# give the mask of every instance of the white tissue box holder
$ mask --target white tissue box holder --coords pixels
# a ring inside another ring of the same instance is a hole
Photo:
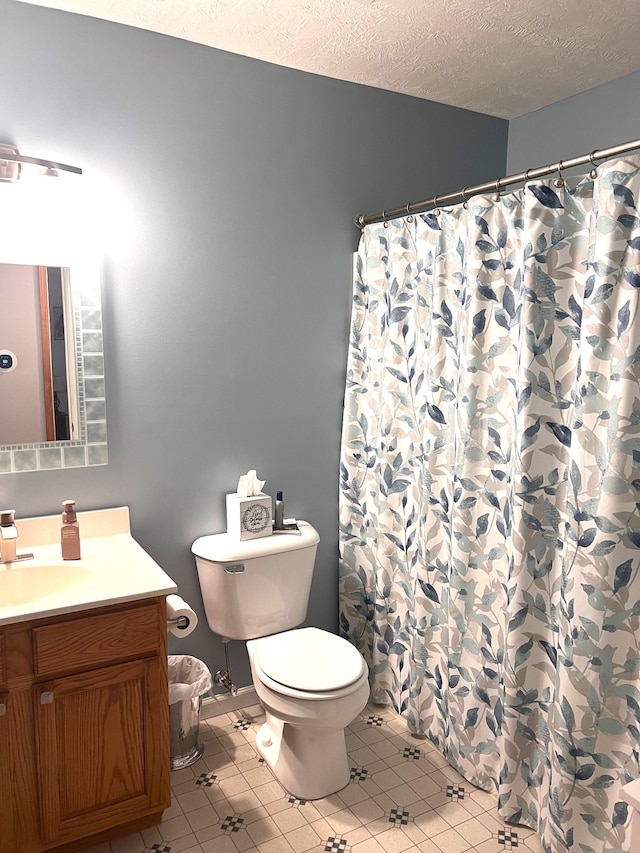
[[[226,495],[227,525],[227,533],[242,540],[249,540],[272,535],[272,497],[263,493],[247,497],[242,497],[235,493]]]

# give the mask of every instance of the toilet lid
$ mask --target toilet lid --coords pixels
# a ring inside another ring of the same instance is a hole
[[[362,674],[364,661],[357,649],[346,640],[338,636],[316,628],[303,628],[262,638],[256,642],[256,659],[261,670],[271,679],[285,686],[302,691],[319,692],[336,690],[353,684]]]

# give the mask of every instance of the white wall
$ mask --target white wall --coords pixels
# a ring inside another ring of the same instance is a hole
[[[635,72],[512,120],[509,124],[508,167],[509,174],[587,154],[594,150],[612,146],[640,138],[640,72]]]

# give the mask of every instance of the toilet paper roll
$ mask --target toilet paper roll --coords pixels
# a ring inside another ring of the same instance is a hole
[[[197,616],[191,607],[179,596],[175,594],[166,596],[167,612],[167,620],[175,620],[181,617],[186,617],[188,621],[185,627],[180,627],[176,624],[168,625],[168,629],[174,636],[181,637],[187,636],[193,632],[198,622]]]

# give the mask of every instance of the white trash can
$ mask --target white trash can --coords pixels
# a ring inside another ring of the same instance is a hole
[[[202,696],[212,688],[211,674],[205,664],[197,658],[186,655],[169,655],[168,660],[170,734],[170,761],[172,770],[179,770],[192,764],[202,756],[205,747],[198,740],[200,715]]]

